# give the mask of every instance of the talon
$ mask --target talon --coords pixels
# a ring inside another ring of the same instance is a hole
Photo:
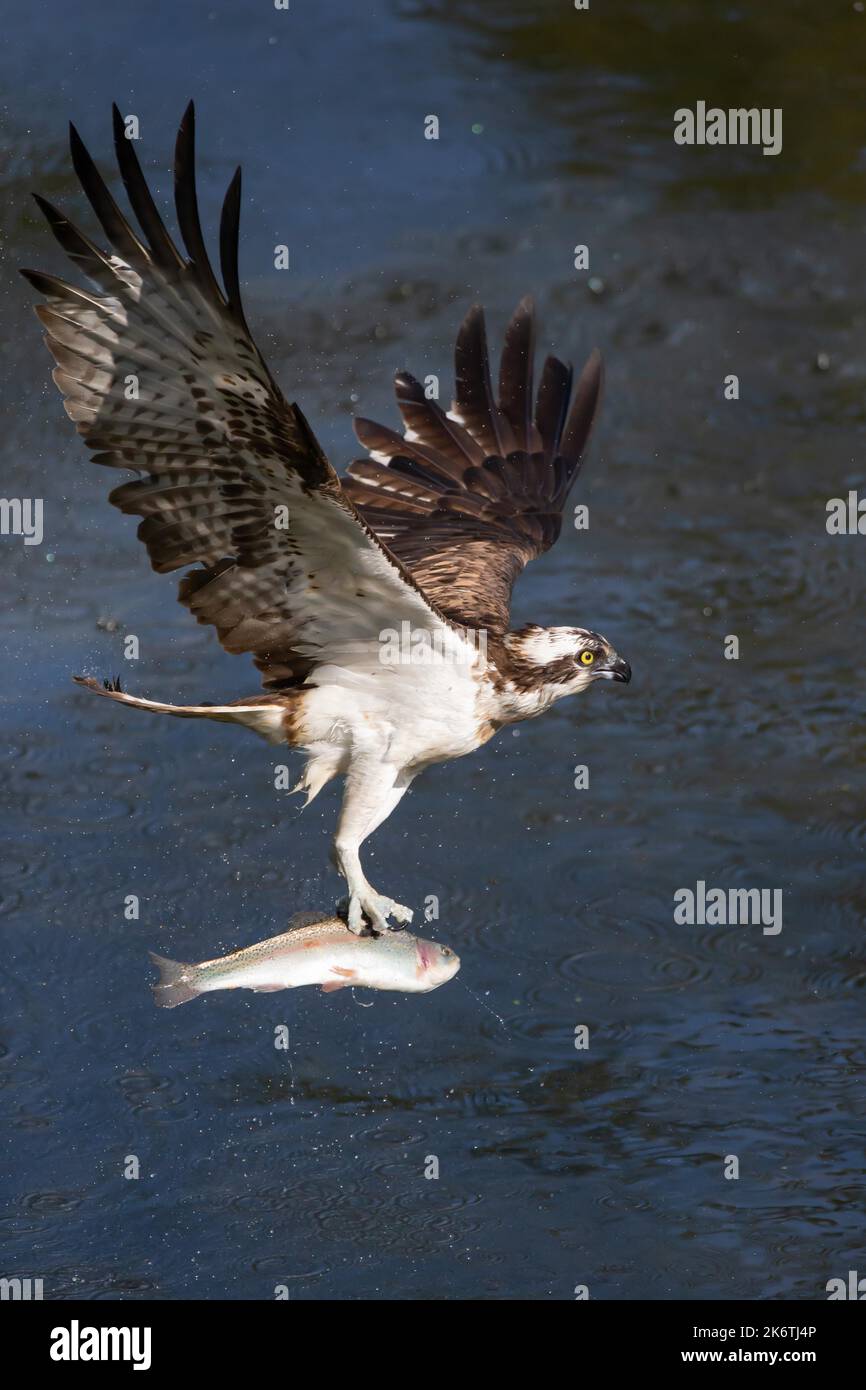
[[[411,910],[389,898],[380,896],[372,892],[368,894],[353,894],[350,898],[347,919],[348,928],[358,935],[371,935],[376,936],[388,930],[400,930],[404,924],[411,922],[413,914]],[[389,925],[388,917],[394,917],[396,925]]]
[[[356,935],[361,935],[364,929],[365,924],[361,907],[360,900],[357,896],[351,895],[349,902],[346,920],[348,929]]]
[[[380,902],[382,913],[385,918],[394,918],[394,923],[388,922],[388,929],[392,931],[400,931],[413,920],[413,911],[407,907],[389,898],[382,898]]]
[[[350,899],[347,920],[347,925],[350,931],[359,936],[371,936],[376,937],[387,928],[387,924],[375,906],[368,899],[363,899],[358,895],[352,895]]]

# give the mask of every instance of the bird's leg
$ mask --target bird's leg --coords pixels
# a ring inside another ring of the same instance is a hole
[[[412,780],[410,776],[372,756],[354,760],[347,774],[343,801],[332,853],[334,864],[347,882],[349,897],[347,922],[350,930],[363,935],[367,925],[375,932],[387,930],[390,916],[400,925],[410,923],[413,915],[410,909],[376,892],[365,878],[360,862],[359,849],[364,840],[384,821],[399,802]]]

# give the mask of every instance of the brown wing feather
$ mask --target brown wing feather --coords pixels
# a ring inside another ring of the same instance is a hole
[[[71,133],[72,163],[113,250],[104,252],[44,199],[36,198],[62,248],[97,288],[89,292],[39,272],[22,271],[47,301],[36,308],[57,364],[52,376],[65,397],[65,407],[100,464],[145,475],[116,487],[109,498],[120,510],[143,517],[138,533],[159,573],[200,564],[180,582],[179,598],[201,622],[213,624],[227,651],[252,653],[269,687],[299,681],[318,663],[353,660],[350,653],[404,616],[416,627],[443,624],[403,564],[385,548],[348,499],[298,407],[286,403],[253,341],[243,317],[237,269],[240,180],[236,173],[226,196],[219,230],[223,293],[208,260],[199,217],[194,178],[194,114],[189,105],[176,144],[175,202],[187,260],[177,249],[163,224],[117,108],[114,112],[115,147],[121,176],[141,231],[135,231],[120,210],[74,129]],[[288,528],[278,526],[278,512],[287,512]]]
[[[500,368],[498,403],[492,396],[483,316],[478,306],[470,310],[458,336],[456,351],[457,384],[453,409],[447,417],[434,402],[425,402],[421,386],[405,372],[397,376],[397,399],[408,430],[405,438],[367,420],[356,421],[356,433],[374,459],[353,462],[342,485],[365,519],[409,569],[426,594],[455,622],[501,634],[508,629],[512,585],[525,565],[553,545],[560,533],[565,502],[580,465],[600,402],[603,372],[600,354],[595,350],[585,364],[572,398],[572,370],[551,356],[546,359],[533,409],[534,310],[530,299],[522,300],[506,332]]]

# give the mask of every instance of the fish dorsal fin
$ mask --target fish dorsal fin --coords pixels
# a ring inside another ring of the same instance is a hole
[[[314,925],[327,920],[327,914],[321,911],[309,910],[301,910],[292,915],[288,921],[288,930]]]

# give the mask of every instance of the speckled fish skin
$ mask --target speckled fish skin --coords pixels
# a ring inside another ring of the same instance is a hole
[[[405,931],[362,937],[350,932],[344,921],[335,916],[309,921],[310,914],[299,914],[288,931],[222,957],[194,964],[174,961],[151,953],[151,960],[160,970],[160,981],[153,986],[155,1002],[161,1007],[175,1007],[204,993],[228,989],[250,989],[262,993],[316,984],[328,993],[345,987],[359,987],[406,992],[429,992],[451,979],[461,967],[459,957],[447,947],[417,937]]]

